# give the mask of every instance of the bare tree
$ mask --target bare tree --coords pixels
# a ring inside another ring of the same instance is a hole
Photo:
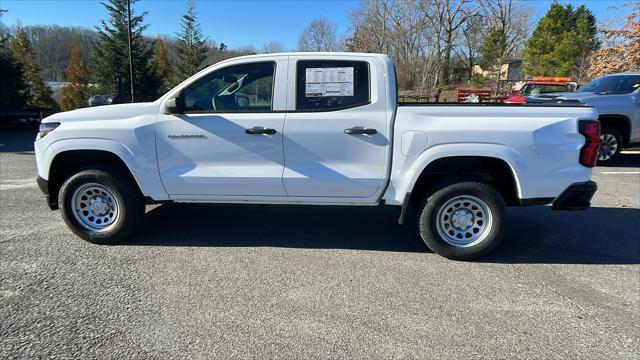
[[[301,51],[339,51],[340,47],[336,32],[336,26],[323,18],[319,18],[310,22],[308,26],[303,31],[298,40],[298,49]]]
[[[442,42],[442,52],[441,83],[445,84],[449,83],[451,68],[451,56],[453,51],[454,43],[462,26],[466,23],[469,18],[474,15],[475,9],[471,6],[471,0],[430,0],[432,5],[433,10],[429,15],[430,22],[434,28],[440,29],[439,34],[442,34],[441,40]]]
[[[262,48],[262,52],[265,53],[278,53],[285,52],[285,46],[283,43],[275,41],[271,41],[269,42],[264,44]]]
[[[391,14],[391,10],[394,6],[393,2],[390,4],[385,0],[367,0],[362,2],[360,8],[350,14],[352,24],[354,28],[352,34],[347,40],[347,46],[348,50],[358,52],[389,53],[389,45],[388,36],[391,31],[388,24]]]
[[[530,33],[531,25],[532,10],[529,6],[524,6],[522,0],[478,0],[480,4],[480,12],[488,22],[489,28],[502,30],[506,34],[507,38],[505,51],[502,57],[502,61],[520,56],[524,46],[525,41]]]
[[[358,9],[350,14],[351,28],[346,44],[348,51],[371,52],[381,52],[390,55],[396,64],[399,87],[403,90],[416,90],[427,96],[451,81],[454,65],[461,62],[470,77],[474,64],[478,61],[486,37],[494,27],[507,34],[507,45],[500,52],[499,61],[516,58],[522,50],[526,38],[529,32],[530,13],[524,0],[362,0]]]
[[[463,65],[467,72],[467,76],[470,80],[473,71],[473,67],[479,59],[482,49],[484,39],[486,35],[487,25],[484,17],[478,14],[476,14],[469,18],[462,29],[461,34],[453,50],[458,59]]]
[[[618,26],[611,28],[607,28],[601,29],[602,40],[605,45],[593,53],[590,60],[590,65],[587,75],[593,78],[616,72],[637,71],[640,67],[640,4],[632,3],[620,5],[623,7],[630,7],[630,13],[626,16],[626,20],[623,27]]]

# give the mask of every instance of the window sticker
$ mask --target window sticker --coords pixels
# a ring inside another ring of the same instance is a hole
[[[333,67],[331,68],[307,68],[305,80],[305,97],[353,96],[354,96],[354,67]]]

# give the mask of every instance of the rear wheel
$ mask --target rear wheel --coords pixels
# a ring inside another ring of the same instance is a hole
[[[421,207],[418,219],[420,234],[426,245],[434,252],[450,259],[459,260],[469,260],[481,257],[487,254],[498,246],[502,239],[504,231],[505,204],[501,195],[491,186],[485,183],[477,181],[452,181],[439,185],[425,201]]]
[[[606,166],[611,164],[617,160],[622,149],[622,138],[619,132],[615,128],[605,125],[601,128],[600,142],[600,146],[598,156],[598,160],[597,164]]]
[[[135,185],[126,176],[116,169],[104,168],[82,170],[65,181],[61,188],[59,202],[64,220],[74,233],[85,240],[93,243],[104,244],[113,243],[123,240],[134,233],[140,224],[144,213],[144,202],[140,193]]]

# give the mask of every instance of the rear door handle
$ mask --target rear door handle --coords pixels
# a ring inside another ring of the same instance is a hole
[[[245,134],[254,135],[263,134],[272,135],[276,134],[276,130],[275,129],[267,128],[256,126],[245,130]]]
[[[377,130],[376,129],[361,127],[353,127],[344,130],[344,133],[350,135],[373,135],[377,134]]]

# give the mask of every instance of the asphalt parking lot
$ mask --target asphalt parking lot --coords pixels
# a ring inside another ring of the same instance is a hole
[[[555,212],[543,207],[510,209],[508,236],[502,248],[481,262],[452,262],[429,252],[420,241],[414,226],[397,226],[394,208],[319,209],[311,208],[251,208],[166,205],[150,208],[142,231],[137,237],[117,246],[97,246],[77,239],[65,226],[59,213],[48,210],[34,180],[33,132],[1,130],[0,135],[0,358],[81,358],[100,357],[183,358],[531,358],[638,358],[640,343],[640,152],[625,154],[615,167],[596,167],[594,177],[600,187],[590,210],[579,212]]]

